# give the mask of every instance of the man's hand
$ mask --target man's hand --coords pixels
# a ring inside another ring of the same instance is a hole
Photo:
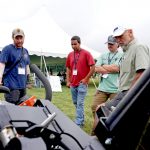
[[[70,82],[67,82],[66,85],[69,89],[70,87]]]
[[[88,84],[89,80],[88,80],[84,78],[84,80],[83,78],[80,82],[86,85]]]
[[[0,78],[0,86],[2,86],[3,85],[2,80],[2,78]]]
[[[33,87],[32,84],[28,84],[25,86],[29,89],[31,89]]]
[[[96,109],[96,112],[101,106],[105,106],[105,103],[101,103],[103,104],[98,105]]]

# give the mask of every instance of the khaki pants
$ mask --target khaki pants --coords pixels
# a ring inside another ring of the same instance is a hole
[[[116,95],[118,93],[112,93],[104,92],[97,90],[94,96],[93,102],[91,107],[94,119],[93,124],[91,135],[95,135],[94,130],[97,124],[98,120],[96,113],[96,110],[97,106],[103,103],[105,103],[109,98],[109,100],[113,99]]]
[[[103,103],[105,103],[109,98],[109,100],[113,99],[116,95],[118,93],[112,93],[104,92],[97,90],[94,96],[94,97],[91,107],[93,115],[95,115],[96,110],[97,106]]]

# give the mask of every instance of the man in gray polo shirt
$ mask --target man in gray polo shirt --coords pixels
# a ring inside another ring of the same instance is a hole
[[[132,29],[121,27],[116,27],[113,31],[113,37],[115,37],[118,43],[122,48],[124,52],[124,53],[120,68],[119,89],[119,91],[115,98],[110,101],[108,101],[104,104],[108,109],[112,111],[113,108],[115,108],[122,98],[126,95],[127,91],[131,88],[140,77],[144,71],[146,69],[149,67],[150,59],[150,52],[148,47],[147,46],[140,43],[135,38]]]

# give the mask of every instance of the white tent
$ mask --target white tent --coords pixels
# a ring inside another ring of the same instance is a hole
[[[43,55],[44,56],[63,57],[66,57],[68,53],[72,50],[70,43],[70,39],[71,37],[58,26],[50,16],[47,11],[45,6],[43,6],[34,15],[15,22],[0,22],[0,43],[1,43],[0,47],[2,47],[10,43],[12,43],[11,34],[12,30],[17,27],[21,28],[24,30],[25,34],[25,41],[24,46],[29,50],[29,54],[32,55],[34,54],[39,56]],[[81,47],[86,49],[91,52],[94,58],[96,58],[101,54],[96,51],[90,49],[84,45],[81,45]]]

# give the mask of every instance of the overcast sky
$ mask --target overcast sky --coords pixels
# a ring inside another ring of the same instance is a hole
[[[0,0],[0,22],[14,22],[25,19],[35,14],[41,7],[45,7],[50,15],[53,19],[67,34],[71,36],[75,35],[79,35],[83,43],[89,47],[97,51],[103,52],[108,49],[104,43],[105,43],[107,39],[108,35],[112,34],[112,30],[118,25],[122,25],[133,28],[134,31],[137,38],[150,46],[150,13],[148,0],[90,0]]]

